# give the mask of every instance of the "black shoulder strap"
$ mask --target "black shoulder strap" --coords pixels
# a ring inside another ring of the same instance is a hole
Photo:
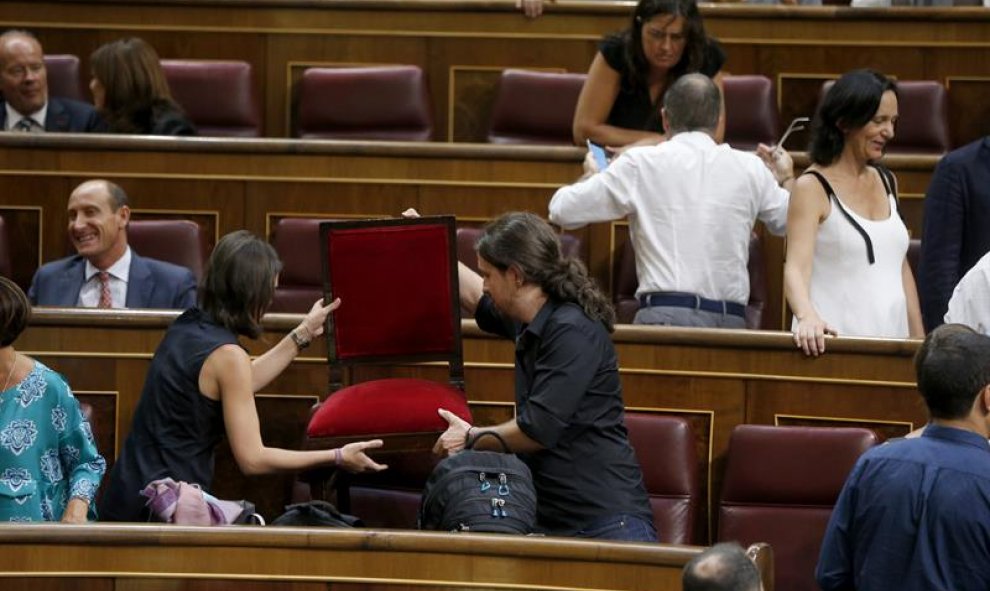
[[[897,213],[903,222],[904,220],[904,216],[900,209],[900,205],[895,182],[894,181],[893,173],[885,165],[875,163],[871,165],[878,171],[885,189],[885,194],[889,195],[893,195]]]
[[[803,174],[810,174],[816,177],[823,187],[829,199],[862,237],[866,245],[869,264],[875,264],[875,256],[871,238],[865,230],[849,213],[837,198],[833,189],[823,175],[817,171],[813,170],[808,170]]]

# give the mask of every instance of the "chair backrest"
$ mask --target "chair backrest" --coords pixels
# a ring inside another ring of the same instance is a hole
[[[47,72],[48,90],[50,96],[72,99],[82,101],[89,101],[80,78],[80,62],[77,56],[69,54],[50,54],[43,57]]]
[[[893,154],[945,154],[950,148],[948,113],[948,99],[945,87],[937,81],[897,81],[898,107],[898,119],[895,136],[887,148],[887,152]],[[834,83],[834,79],[823,83],[819,98],[819,106],[825,95]]]
[[[642,471],[660,542],[678,544],[697,544],[702,542],[699,536],[698,523],[702,496],[699,476],[695,437],[690,423],[684,417],[644,413],[625,413],[625,423]]]
[[[769,78],[759,75],[745,75],[741,76],[726,76],[723,80],[723,86],[726,116],[725,141],[738,150],[753,150],[760,142],[770,145],[777,141],[780,130],[779,114],[773,84]]]
[[[127,229],[128,243],[134,251],[143,256],[183,266],[189,269],[198,281],[202,276],[207,250],[203,234],[198,224],[190,220],[169,220],[130,220]]]
[[[261,127],[258,103],[252,78],[252,68],[250,63],[242,61],[198,60],[161,60],[161,65],[175,101],[182,107],[200,135],[230,137],[257,137],[261,135]]]
[[[273,230],[272,243],[283,265],[270,312],[307,313],[315,301],[323,297],[323,284],[320,248],[320,223],[327,220],[304,218],[281,218],[276,223]]]
[[[816,589],[814,574],[823,535],[834,504],[848,475],[859,456],[877,443],[878,439],[873,431],[860,428],[783,427],[758,425],[738,425],[730,437],[718,522],[718,541],[738,541],[744,546],[757,541],[767,542],[774,548],[776,568],[775,580],[777,588],[801,591]]]
[[[295,136],[305,138],[315,138],[428,141],[432,138],[433,126],[430,102],[424,74],[419,66],[398,66],[351,68],[310,68],[305,71],[298,85],[298,104]]]
[[[617,322],[627,324],[632,323],[639,308],[639,303],[636,297],[638,286],[635,262],[635,251],[631,240],[627,240],[623,245],[617,261],[613,277],[613,301],[617,315]],[[746,327],[750,329],[759,329],[763,327],[763,311],[768,298],[767,276],[761,239],[757,233],[753,231],[749,246],[749,256],[747,268],[749,274],[750,296],[746,308]]]
[[[6,222],[2,216],[0,216],[0,275],[9,279],[13,279],[12,274],[12,264],[9,233]]]
[[[453,216],[329,222],[320,223],[320,234],[325,297],[329,300],[339,297],[353,305],[343,305],[333,313],[330,320],[328,354],[332,374],[342,366],[370,362],[443,360],[449,363],[452,383],[463,388],[463,357],[461,343],[455,229]],[[331,389],[343,386],[340,377],[331,375]]]
[[[572,123],[578,98],[587,76],[583,74],[557,73],[510,69],[502,72],[491,117],[488,139],[490,143],[554,144],[573,145]]]

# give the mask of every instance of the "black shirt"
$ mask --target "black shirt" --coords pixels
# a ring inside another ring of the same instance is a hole
[[[569,536],[601,517],[630,513],[652,522],[652,515],[640,467],[628,439],[617,359],[609,334],[601,323],[591,320],[576,304],[548,301],[529,325],[517,325],[499,314],[487,294],[478,305],[476,319],[481,329],[516,340],[516,422],[525,434],[542,445],[546,449],[519,456],[531,467],[538,496],[538,527],[552,533]]]
[[[651,131],[663,134],[659,102],[662,97],[658,97],[658,104],[651,101],[648,87],[641,84],[634,84],[630,79],[629,71],[625,59],[624,38],[621,34],[605,37],[599,44],[599,50],[608,65],[619,73],[621,78],[620,90],[605,123],[620,128]],[[710,38],[705,46],[703,62],[699,72],[713,78],[721,69],[726,60],[726,56],[720,44],[714,39]]]
[[[197,308],[191,308],[178,317],[168,330],[153,357],[133,420],[131,431],[111,472],[109,486],[100,503],[99,514],[103,521],[146,521],[145,498],[138,494],[150,481],[167,477],[200,485],[207,493],[211,488],[214,463],[214,449],[225,433],[221,402],[207,398],[200,392],[198,382],[200,371],[207,357],[221,345],[238,343],[236,335],[213,321],[209,315]]]

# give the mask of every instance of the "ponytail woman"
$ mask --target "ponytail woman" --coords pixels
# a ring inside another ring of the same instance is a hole
[[[439,411],[450,425],[433,448],[439,454],[457,453],[482,430],[497,432],[531,469],[538,497],[537,526],[546,534],[629,541],[657,541],[641,470],[628,439],[617,359],[610,336],[616,316],[606,297],[593,285],[580,261],[562,258],[559,241],[553,229],[539,217],[529,213],[508,213],[490,223],[476,245],[480,275],[461,264],[459,276],[462,305],[474,313],[481,329],[516,340],[516,418],[497,426],[475,427],[443,409]],[[481,438],[474,448],[502,450],[495,438]]]

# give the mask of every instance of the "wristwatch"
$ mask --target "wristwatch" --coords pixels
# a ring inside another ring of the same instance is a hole
[[[295,329],[288,333],[291,339],[297,347],[300,350],[304,349],[309,346],[311,341],[303,338],[299,335]]]

